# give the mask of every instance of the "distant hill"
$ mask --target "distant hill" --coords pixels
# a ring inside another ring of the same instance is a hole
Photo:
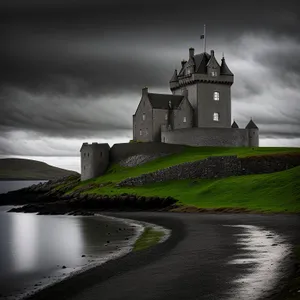
[[[46,163],[34,160],[13,158],[9,158],[7,159],[0,159],[0,180],[47,180],[54,179],[71,175],[78,174],[77,172],[63,169],[48,165]]]

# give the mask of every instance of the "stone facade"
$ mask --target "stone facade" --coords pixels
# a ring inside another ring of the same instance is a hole
[[[238,146],[250,147],[259,146],[259,130],[252,120],[253,127],[249,128],[235,130],[231,128],[232,119],[231,114],[231,87],[234,81],[234,76],[228,67],[223,56],[220,65],[218,62],[212,49],[209,55],[208,53],[194,54],[194,48],[189,48],[189,61],[182,61],[179,73],[175,71],[169,83],[172,94],[158,94],[148,93],[148,88],[144,88],[142,92],[142,97],[136,112],[133,116],[133,140],[138,141],[151,141],[167,143],[182,144],[198,146]],[[179,101],[180,96],[183,98]]]
[[[171,130],[169,131],[162,127],[161,138],[163,142],[171,144],[183,144],[193,146],[209,146],[232,147],[251,147],[258,146],[258,139],[254,140],[253,136],[258,136],[258,129],[250,129],[228,128],[198,128],[183,129]]]

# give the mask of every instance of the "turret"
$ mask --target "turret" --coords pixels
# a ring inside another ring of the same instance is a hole
[[[248,133],[249,147],[258,147],[259,145],[259,129],[252,119],[251,119],[245,128],[246,129],[248,130]]]
[[[231,126],[231,128],[239,128],[238,124],[234,121]]]
[[[179,85],[178,77],[176,68],[171,79],[169,82],[170,86],[171,91],[172,90],[178,87]]]
[[[233,74],[228,67],[225,61],[225,57],[223,55],[221,64],[220,73],[222,75],[228,75],[233,76]]]

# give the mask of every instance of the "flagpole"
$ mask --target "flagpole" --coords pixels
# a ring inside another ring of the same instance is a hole
[[[204,23],[204,54],[206,51],[206,26]]]

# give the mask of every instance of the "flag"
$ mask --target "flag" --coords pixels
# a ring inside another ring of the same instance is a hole
[[[200,37],[200,39],[205,39],[203,38],[205,37],[203,33]]]

